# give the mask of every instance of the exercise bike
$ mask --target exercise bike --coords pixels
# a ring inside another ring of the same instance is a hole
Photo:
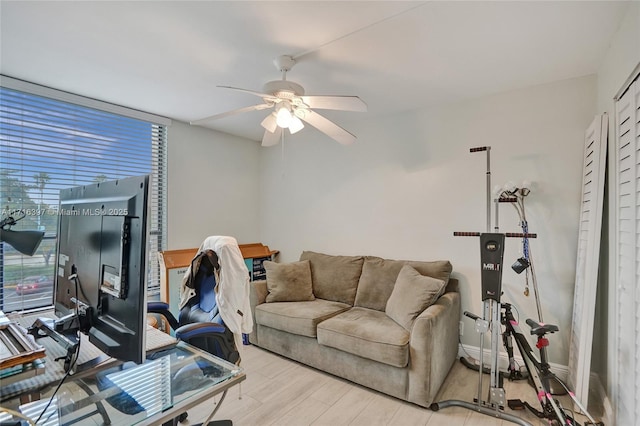
[[[526,408],[539,418],[549,420],[551,424],[575,426],[580,426],[572,412],[561,405],[559,401],[554,398],[551,392],[551,380],[561,385],[584,416],[588,418],[584,425],[604,426],[604,422],[596,422],[570,389],[551,371],[547,358],[546,351],[550,341],[544,336],[557,332],[559,328],[555,325],[543,323],[527,318],[526,323],[530,328],[530,333],[537,338],[536,347],[539,351],[540,359],[537,358],[527,339],[520,329],[519,324],[512,311],[512,305],[508,303],[502,303],[501,323],[505,328],[502,335],[505,348],[509,358],[508,374],[510,379],[519,377],[520,373],[515,364],[512,341],[515,340],[518,349],[524,361],[525,366],[532,384],[536,390],[541,410],[537,409],[527,402],[516,399],[507,400],[508,407],[513,410],[521,410]]]

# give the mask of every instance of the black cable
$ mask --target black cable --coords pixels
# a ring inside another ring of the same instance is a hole
[[[45,407],[40,414],[35,422],[37,424],[40,420],[49,407],[51,403],[55,397],[58,391],[62,385],[71,373],[76,363],[79,356],[80,350],[81,340],[80,331],[78,328],[77,334],[77,338],[78,342],[75,353],[75,357],[72,361],[67,371],[63,377],[58,384]],[[77,274],[75,274],[74,280],[75,284],[75,288],[76,298],[77,300],[78,294],[78,283]],[[76,301],[76,305],[75,309],[76,313],[76,317],[79,318],[79,313],[78,304]],[[44,421],[46,422],[53,413],[51,413]]]
[[[462,344],[460,336],[459,337],[459,344],[461,348],[468,358],[475,360],[475,358],[474,358],[468,353],[464,347],[464,345]]]
[[[76,300],[78,297],[78,287],[80,291],[80,292],[84,298],[84,302],[88,304],[90,302],[88,297],[87,297],[81,284],[79,281],[79,278],[77,272],[77,268],[75,264],[74,263],[71,267],[71,271],[72,275],[76,275],[74,280],[76,288]],[[77,309],[77,305],[76,303],[76,307]]]
[[[47,410],[55,397],[56,394],[66,379],[70,374],[72,370],[73,365],[72,365],[66,373],[65,375],[60,381],[49,400],[47,404],[40,414],[35,422],[37,424],[38,424],[41,418]],[[53,413],[51,413],[44,421],[46,422]],[[76,358],[77,360],[77,356],[76,354]],[[75,364],[75,360],[74,362],[73,364]],[[78,347],[79,349],[79,344]]]

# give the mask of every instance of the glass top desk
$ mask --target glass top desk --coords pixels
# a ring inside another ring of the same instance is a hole
[[[69,376],[60,388],[38,424],[64,425],[75,424],[85,424],[84,419],[94,419],[96,424],[133,425],[161,424],[170,421],[191,408],[219,394],[225,394],[228,389],[246,379],[243,369],[183,342],[178,342],[176,346],[149,354],[145,363],[138,365],[131,363],[122,363],[110,358]],[[0,382],[0,406],[17,412],[35,421],[45,408],[60,380],[59,363],[52,358],[55,347],[46,337],[37,341],[47,348],[47,368],[53,374],[44,374],[6,385]],[[28,396],[36,392],[40,395],[40,400],[28,402]],[[11,415],[0,412],[0,421],[11,420]],[[90,346],[89,340],[82,339],[80,351]],[[221,401],[215,407],[212,400],[212,416]],[[162,333],[155,329],[147,331]]]

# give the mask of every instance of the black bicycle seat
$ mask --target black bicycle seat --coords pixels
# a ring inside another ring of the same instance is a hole
[[[531,328],[531,334],[541,336],[547,333],[553,333],[559,331],[559,329],[556,325],[550,324],[541,323],[536,321],[532,319],[527,319],[526,322]]]

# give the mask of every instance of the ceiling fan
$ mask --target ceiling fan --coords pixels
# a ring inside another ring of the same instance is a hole
[[[367,112],[367,106],[358,96],[314,96],[304,95],[304,87],[294,82],[286,80],[286,73],[295,65],[295,59],[290,56],[283,55],[274,60],[274,64],[282,73],[282,80],[270,81],[263,86],[262,92],[227,86],[217,86],[222,88],[235,90],[255,95],[263,99],[262,103],[225,112],[194,121],[189,124],[196,125],[213,120],[245,112],[273,108],[273,111],[260,123],[265,130],[261,146],[270,146],[275,145],[279,142],[285,128],[288,128],[291,134],[295,133],[304,128],[304,121],[327,135],[342,144],[351,144],[357,137],[313,110],[318,109]]]

